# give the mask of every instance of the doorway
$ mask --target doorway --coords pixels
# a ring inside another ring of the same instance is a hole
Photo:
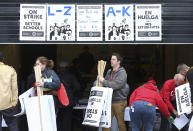
[[[56,49],[57,51],[56,45],[47,45],[49,44],[43,45],[44,44],[39,45],[33,44],[34,45],[30,44],[31,45],[27,44],[25,44],[27,45],[21,45],[21,62],[22,60],[21,67],[21,76],[22,80],[26,80],[26,79],[31,72],[33,71],[33,67],[37,57],[42,56],[44,56],[48,58],[48,59],[52,59],[55,63],[55,65],[57,65],[56,62],[57,57],[56,54]]]

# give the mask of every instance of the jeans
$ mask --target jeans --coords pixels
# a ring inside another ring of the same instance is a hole
[[[18,127],[18,123],[16,122],[18,122],[16,117],[12,116],[16,114],[16,108],[8,108],[10,109],[2,110],[0,112],[0,131],[2,131],[2,115],[4,119],[7,125],[8,125],[9,131],[19,131]]]
[[[135,101],[131,106],[130,113],[132,124],[132,131],[140,131],[140,128],[142,124],[143,123],[145,131],[151,131],[153,130],[153,126],[156,115],[156,111],[155,107],[151,103],[144,101]]]

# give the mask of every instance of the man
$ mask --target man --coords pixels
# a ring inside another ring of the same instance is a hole
[[[185,76],[186,76],[187,73],[190,67],[189,67],[185,64],[181,63],[183,64],[179,64],[177,67],[177,73],[179,73]]]
[[[78,57],[80,64],[79,62],[80,66],[79,64],[80,68],[80,71],[87,74],[91,73],[91,71],[95,64],[95,60],[93,55],[94,54],[90,53],[89,48],[88,46],[84,46],[84,52],[83,52],[79,55],[79,59]]]
[[[125,88],[124,88],[126,84],[127,80],[127,75],[125,70],[122,66],[121,68],[121,63],[123,59],[118,53],[113,53],[111,59],[111,65],[112,69],[109,69],[105,77],[106,78],[100,77],[97,79],[101,82],[102,82],[104,87],[109,87],[113,89],[112,103],[111,114],[111,118],[113,118],[114,114],[118,122],[119,131],[126,131],[126,126],[124,120],[124,112],[125,108],[127,105],[127,95],[123,92],[125,92]],[[110,128],[104,128],[103,131],[110,131]]]
[[[58,108],[57,115],[57,130],[60,131],[72,131],[72,126],[73,110],[73,106],[78,102],[81,86],[75,75],[71,72],[69,70],[69,66],[68,62],[64,61],[59,63],[59,69],[58,71],[59,77],[62,83],[63,83],[67,93],[69,100],[69,105],[67,106],[61,106]]]
[[[17,80],[17,76],[16,72],[13,68],[9,66],[4,64],[3,61],[3,54],[0,50],[0,131],[2,131],[2,115],[4,119],[9,128],[10,131],[19,131],[16,118],[12,115],[15,115],[16,113],[16,108],[15,108],[17,104],[18,100],[18,95]]]
[[[184,76],[181,74],[176,74],[174,77],[174,79],[167,80],[164,84],[161,90],[160,89],[160,94],[163,99],[171,112],[177,117],[179,117],[179,116],[176,110],[176,104],[175,89],[176,87],[181,85],[184,84]],[[160,131],[168,130],[167,129],[168,123],[167,119],[165,119],[161,114],[161,124]],[[174,128],[176,127],[171,127]]]
[[[186,78],[186,83],[188,83],[189,81],[191,92],[191,101],[193,104],[193,67],[189,68],[191,67],[189,67],[185,64],[179,64],[177,67],[177,72],[185,76]],[[193,107],[192,108],[193,110]]]

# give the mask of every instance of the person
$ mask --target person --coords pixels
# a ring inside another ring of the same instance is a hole
[[[185,77],[187,73],[190,68],[190,67],[183,63],[181,65],[180,63],[177,67],[177,73],[184,75],[184,77]]]
[[[130,112],[132,124],[132,131],[140,131],[141,122],[143,122],[145,130],[146,131],[152,131],[153,129],[153,125],[155,120],[156,114],[156,108],[154,107],[158,106],[160,111],[162,112],[167,119],[171,121],[173,120],[170,114],[166,105],[163,101],[161,97],[158,92],[157,85],[156,87],[156,82],[153,80],[149,80],[143,85],[134,90],[135,91],[131,94],[129,102]]]
[[[79,67],[80,63],[78,58],[74,58],[71,63],[68,69],[72,74],[73,72],[73,74],[76,78],[80,84],[81,85],[81,89],[79,93],[79,97],[80,99],[83,95],[83,93],[86,87],[86,83],[84,78],[83,80],[83,78],[80,71]]]
[[[184,84],[184,76],[181,74],[176,74],[174,77],[174,79],[167,80],[164,84],[161,90],[160,89],[160,94],[166,104],[171,112],[176,116],[174,117],[179,117],[179,116],[176,110],[177,109],[176,104],[175,89],[176,87],[181,85]],[[166,130],[166,128],[169,129],[168,124],[169,124],[167,120],[162,116],[164,115],[161,115],[161,122],[160,131]],[[175,128],[172,124],[172,130],[175,130]]]
[[[116,39],[119,35],[119,32],[117,31],[118,27],[114,26],[112,26],[112,31],[109,32],[108,36],[109,40],[118,40]]]
[[[112,101],[111,116],[112,119],[115,114],[115,116],[118,122],[118,126],[120,131],[126,131],[126,126],[124,120],[124,111],[127,105],[127,95],[125,95],[125,88],[124,88],[126,84],[127,80],[127,74],[125,70],[121,65],[123,58],[117,53],[113,53],[111,57],[111,67],[113,68],[108,70],[106,75],[105,78],[101,77],[102,76],[98,77],[98,80],[102,83],[104,87],[109,87],[113,89]],[[103,131],[110,131],[110,128],[103,128]]]
[[[189,67],[186,73],[186,83],[189,83],[190,86],[191,96],[192,110],[193,112],[193,66],[191,67]],[[191,117],[192,120],[192,117],[193,113],[192,113],[188,116]],[[184,65],[185,65],[185,64],[184,63]],[[187,65],[187,67],[188,67],[188,66]]]
[[[41,76],[42,81],[38,82],[35,83],[36,79],[35,81],[35,74],[34,72],[28,77],[27,82],[27,86],[30,87],[36,86],[36,87],[38,86],[43,88],[43,90],[44,94],[53,95],[53,92],[51,91],[59,89],[61,85],[60,80],[58,76],[53,69],[54,65],[54,64],[53,60],[47,60],[49,59],[43,56],[37,58],[35,64],[36,66],[40,66],[42,75]],[[57,101],[57,97],[54,97],[55,102]]]
[[[89,51],[89,47],[88,46],[84,46],[84,52],[83,52],[80,54],[78,60],[79,58],[80,66],[79,64],[80,68],[80,71],[84,73],[89,74],[94,66],[95,62],[94,57]]]
[[[61,81],[64,85],[68,95],[69,101],[70,104],[67,106],[62,106],[58,108],[57,117],[57,125],[58,131],[71,131],[72,129],[72,124],[73,110],[73,106],[78,102],[79,96],[79,92],[81,88],[81,86],[75,75],[69,71],[68,66],[68,62],[64,61],[59,64],[59,70],[58,74]]]
[[[1,86],[0,91],[0,131],[2,131],[2,115],[6,123],[7,124],[10,131],[19,131],[18,127],[17,118],[13,116],[17,113],[16,106],[18,102],[18,95],[17,78],[17,74],[14,68],[10,66],[4,64],[3,61],[3,54],[0,50],[0,88]]]

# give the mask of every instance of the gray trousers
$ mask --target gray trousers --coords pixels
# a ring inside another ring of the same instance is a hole
[[[2,115],[4,119],[7,125],[8,125],[9,131],[19,131],[17,117],[12,116],[16,114],[16,107],[14,108],[10,108],[5,110],[1,110],[0,113],[0,131],[2,131]]]

